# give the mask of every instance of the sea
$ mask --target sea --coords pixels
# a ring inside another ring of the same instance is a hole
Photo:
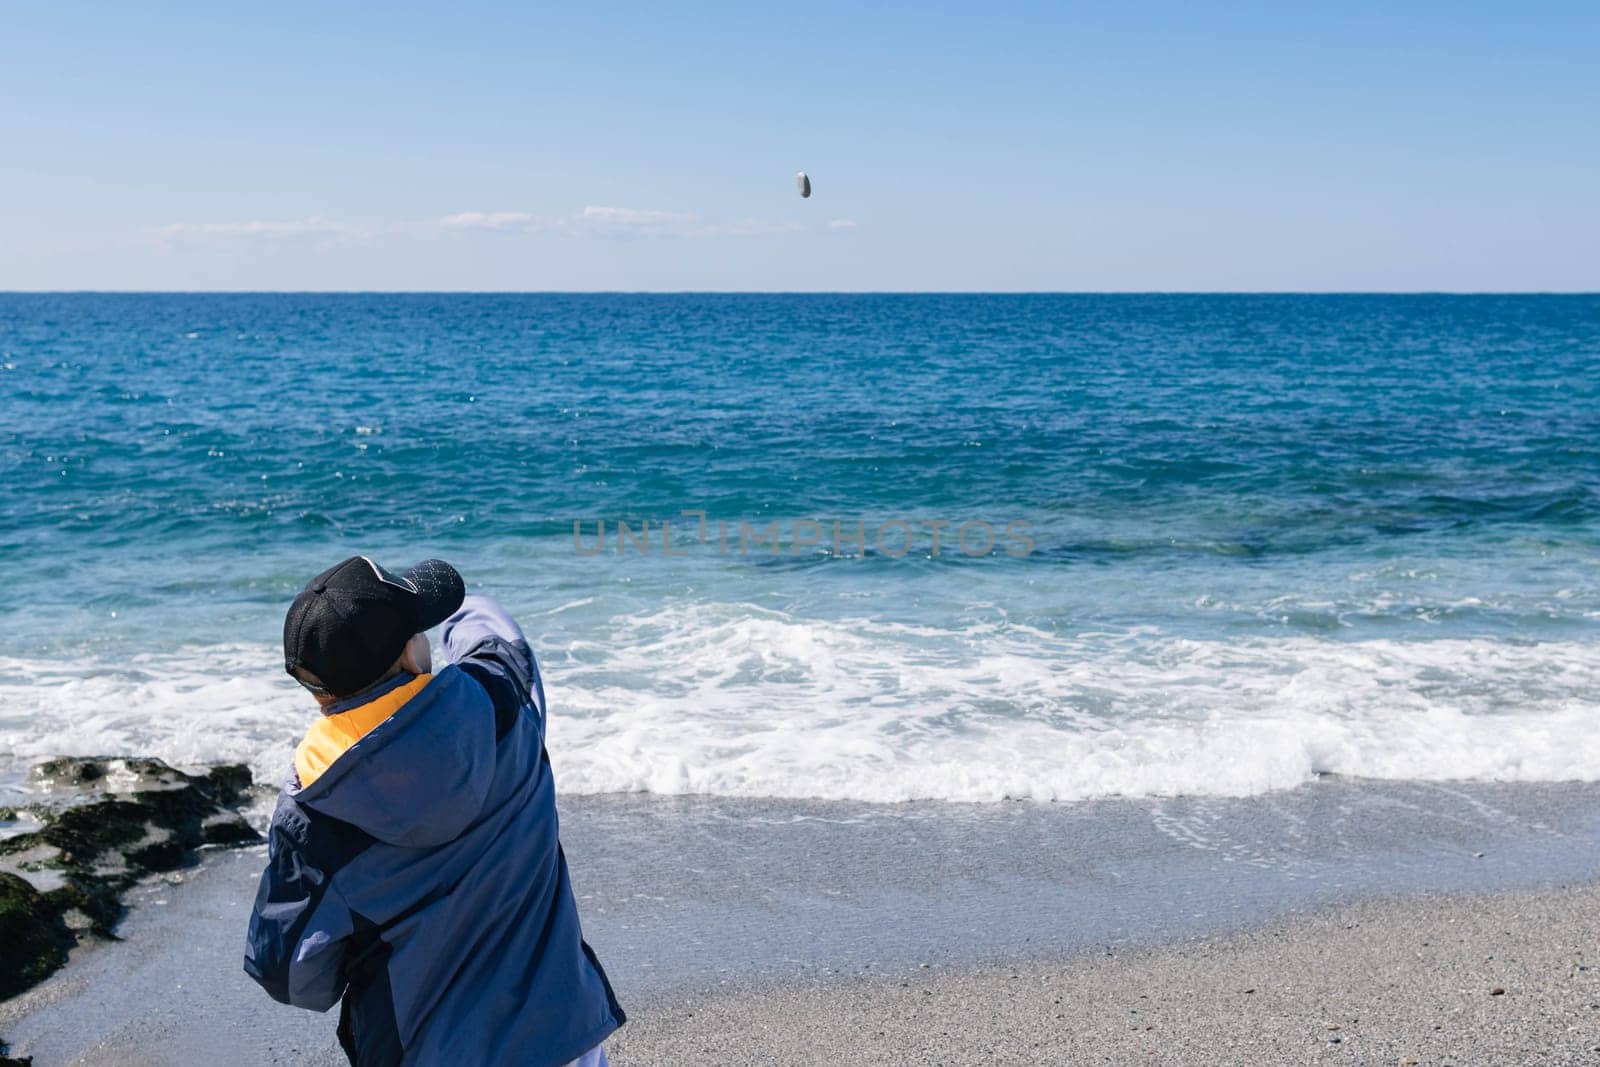
[[[518,616],[541,663],[550,702],[548,745],[562,792],[981,803],[1186,795],[1242,797],[1293,788],[1323,775],[1422,782],[1600,780],[1600,297],[1399,295],[0,294],[0,760],[11,774],[46,755],[155,755],[184,766],[243,760],[268,785],[280,781],[316,706],[283,672],[280,626],[289,601],[312,574],[359,553],[392,568],[438,556]]]

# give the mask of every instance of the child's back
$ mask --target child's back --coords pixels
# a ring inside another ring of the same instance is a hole
[[[543,743],[546,705],[535,661],[519,628],[492,600],[469,596],[443,626],[443,650],[449,665],[434,675],[402,672],[346,701],[332,701],[302,743],[272,821],[270,855],[250,925],[245,969],[279,1001],[322,1011],[343,997],[339,1035],[354,1063],[564,1064],[598,1046],[625,1019],[602,969],[584,941],[558,835],[553,777]]]

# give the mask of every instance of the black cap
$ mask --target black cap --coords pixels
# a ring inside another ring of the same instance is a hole
[[[465,593],[463,580],[456,570],[444,561],[428,559],[395,576],[364,556],[348,558],[311,580],[290,606],[284,625],[285,666],[292,675],[298,668],[316,676],[322,686],[307,686],[339,698],[351,695],[377,682],[399,657],[410,637],[440,624],[460,607]]]

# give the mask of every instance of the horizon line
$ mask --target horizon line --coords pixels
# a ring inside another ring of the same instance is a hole
[[[1017,289],[1013,290],[945,289],[769,289],[338,289],[110,289],[88,288],[58,289],[0,289],[0,296],[64,296],[87,295],[124,296],[243,296],[254,295],[313,296],[643,296],[1444,296],[1459,297],[1488,296],[1600,296],[1600,289],[1464,289],[1325,289],[1212,290],[1204,289]]]

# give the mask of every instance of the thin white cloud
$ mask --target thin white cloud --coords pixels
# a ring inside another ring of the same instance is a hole
[[[257,220],[237,222],[175,223],[159,228],[157,232],[163,236],[178,237],[259,238],[267,239],[312,236],[354,236],[364,233],[360,228],[315,216],[302,219],[290,220]]]
[[[773,222],[756,219],[746,219],[727,222],[706,224],[697,228],[684,236],[704,238],[727,237],[756,237],[800,232],[803,228],[801,224],[793,221],[781,222]]]
[[[523,212],[493,212],[469,211],[442,217],[438,221],[439,226],[449,229],[507,230],[533,228],[538,223],[536,216]]]
[[[687,237],[698,225],[696,217],[688,214],[610,206],[588,205],[570,221],[569,230],[587,236],[626,238],[645,237]]]
[[[697,218],[689,214],[611,206],[589,205],[572,214],[543,217],[521,211],[467,211],[437,219],[437,226],[446,230],[463,231],[493,231],[517,233],[539,231],[578,237],[589,236],[633,237],[640,236],[685,236],[700,227]]]
[[[545,217],[524,211],[464,211],[427,220],[406,221],[366,228],[315,216],[300,219],[223,222],[177,222],[158,228],[153,233],[164,239],[206,241],[296,239],[363,239],[377,236],[400,237],[444,232],[465,233],[492,232],[513,235],[543,233],[579,238],[612,239],[646,238],[677,239],[752,238],[802,232],[806,227],[795,221],[771,221],[752,218],[708,221],[695,214],[603,205],[588,205],[575,213]],[[848,219],[829,222],[830,229],[855,224]]]
[[[629,226],[650,226],[681,225],[691,223],[696,219],[694,215],[619,207],[590,205],[583,208],[581,216],[584,220],[596,223]]]
[[[855,220],[847,218],[836,218],[831,220],[826,224],[830,230],[852,229],[857,227],[858,223]]]
[[[608,206],[589,205],[585,207],[576,220],[581,230],[599,236],[651,236],[696,239],[763,236],[796,232],[802,229],[799,223],[747,219],[708,222],[693,214]]]

